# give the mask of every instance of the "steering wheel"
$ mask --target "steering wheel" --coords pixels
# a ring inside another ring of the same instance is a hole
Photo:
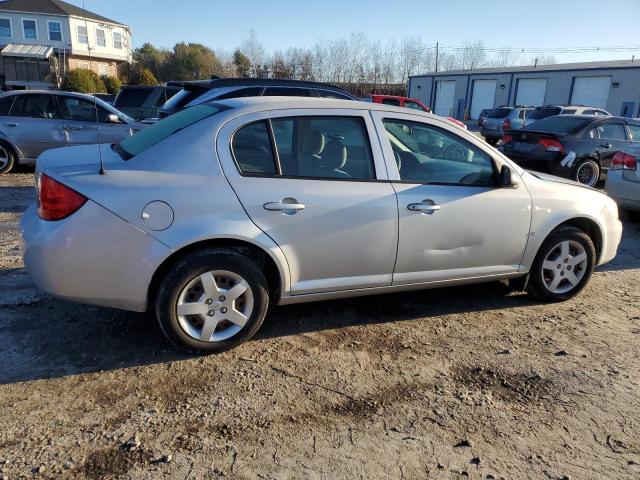
[[[457,144],[450,144],[444,148],[443,152],[443,156],[445,159],[462,162],[466,161],[466,154],[465,149],[461,146]]]

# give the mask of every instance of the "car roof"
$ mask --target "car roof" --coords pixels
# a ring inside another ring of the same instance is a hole
[[[211,88],[237,86],[287,86],[310,87],[321,89],[330,89],[342,91],[347,91],[340,87],[326,83],[302,80],[281,79],[269,78],[220,78],[218,79],[187,81],[177,81],[167,82],[172,86],[183,86],[188,85],[203,86]]]

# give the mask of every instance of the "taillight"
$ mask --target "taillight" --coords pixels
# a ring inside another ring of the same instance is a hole
[[[504,136],[503,134],[502,140],[503,144],[505,144],[509,143],[513,141],[513,137],[511,135],[505,134]]]
[[[38,216],[44,220],[51,221],[61,220],[69,216],[80,208],[87,201],[86,197],[48,176],[44,174],[39,178],[38,199]]]
[[[611,167],[612,170],[628,170],[637,171],[637,159],[635,156],[621,152],[618,152],[614,155]]]
[[[545,151],[556,152],[563,152],[564,148],[562,144],[558,141],[554,139],[542,138],[537,143],[545,147]]]
[[[509,130],[511,127],[510,121],[509,119],[505,119],[503,123],[503,130]]]

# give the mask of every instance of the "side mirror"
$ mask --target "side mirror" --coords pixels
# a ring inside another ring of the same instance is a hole
[[[110,123],[122,123],[119,117],[115,114],[109,114],[107,117],[107,122]]]
[[[512,170],[505,164],[500,171],[499,182],[500,187],[505,188],[514,188],[518,187],[519,183],[515,179],[512,174]]]

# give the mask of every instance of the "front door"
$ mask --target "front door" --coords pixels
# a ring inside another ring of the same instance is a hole
[[[67,141],[67,145],[106,143],[116,143],[129,135],[129,126],[124,123],[110,123],[109,118],[110,112],[94,102],[79,97],[62,95],[58,97],[62,114]]]
[[[48,94],[20,94],[13,96],[9,96],[5,98],[15,98],[10,109],[8,116],[3,118],[2,130],[20,150],[23,158],[35,160],[43,151],[52,148],[65,147],[65,137],[59,111],[52,95]]]
[[[264,113],[241,117],[227,124],[218,136],[218,150],[225,173],[243,206],[254,223],[276,242],[287,258],[291,275],[292,295],[384,286],[390,286],[397,247],[397,206],[394,190],[388,181],[383,159],[370,116],[351,110],[318,110],[316,114],[306,109],[298,111]]]
[[[488,150],[459,135],[442,121],[430,125],[424,118],[379,112],[378,125],[382,137],[388,137],[384,145],[386,156],[396,161],[387,162],[398,198],[399,216],[399,240],[397,260],[393,280],[394,285],[447,281],[468,278],[508,275],[519,271],[529,233],[531,214],[531,197],[523,184],[513,188],[500,188],[496,185],[497,163]]]
[[[600,124],[591,131],[591,136],[599,141],[596,151],[599,158],[600,164],[603,170],[608,170],[613,159],[614,154],[619,151],[624,149],[630,142],[627,137],[626,128],[624,122],[612,121],[608,121]]]

